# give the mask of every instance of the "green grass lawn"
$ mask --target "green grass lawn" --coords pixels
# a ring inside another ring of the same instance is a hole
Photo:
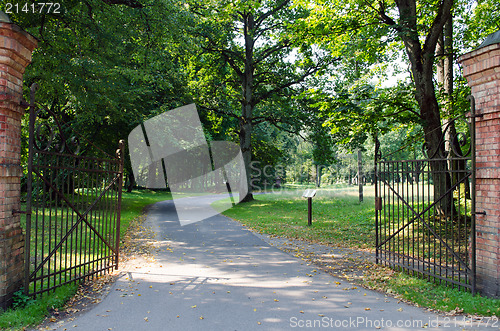
[[[307,226],[308,210],[307,199],[301,197],[303,187],[296,187],[272,194],[254,195],[255,200],[244,204],[239,204],[232,208],[223,212],[223,214],[237,220],[258,232],[295,239],[301,239],[336,246],[360,248],[369,248],[374,247],[375,237],[374,194],[373,187],[369,186],[365,188],[364,201],[359,203],[358,188],[353,186],[341,188],[330,188],[319,190],[312,204],[312,227]],[[222,202],[216,202],[213,206],[216,210]]]

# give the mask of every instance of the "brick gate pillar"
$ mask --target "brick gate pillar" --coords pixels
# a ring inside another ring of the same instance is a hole
[[[477,245],[476,249],[477,279],[478,290],[483,294],[492,297],[500,297],[500,284],[499,280],[500,274],[500,30],[486,38],[485,42],[477,49],[460,57],[458,61],[462,64],[464,73],[475,99],[476,111],[481,117],[476,118],[476,212],[486,212],[486,215],[477,214],[476,219],[476,235]]]
[[[0,11],[0,307],[4,308],[10,305],[12,294],[21,287],[24,274],[23,251],[24,238],[20,224],[20,214],[13,214],[13,210],[20,210],[20,183],[22,172],[20,161],[21,149],[21,118],[24,112],[20,105],[22,96],[23,76],[26,66],[30,63],[32,52],[37,44],[36,39],[11,22],[5,14]]]

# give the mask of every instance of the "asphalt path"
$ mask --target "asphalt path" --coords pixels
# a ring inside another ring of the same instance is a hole
[[[479,329],[478,325],[463,322],[469,320],[465,317],[442,316],[404,303],[392,297],[354,285],[342,279],[333,277],[302,260],[273,247],[237,222],[218,214],[202,221],[181,226],[172,200],[156,203],[149,210],[145,225],[152,228],[155,234],[153,243],[156,247],[154,261],[136,259],[124,266],[109,293],[98,305],[74,318],[51,325],[52,329],[65,330],[285,330],[302,329],[369,330],[416,330],[424,328],[438,330],[472,330]],[[190,210],[197,215],[208,210],[210,204],[220,197],[209,196],[188,198],[176,202],[177,208],[184,208],[182,215],[188,215]]]

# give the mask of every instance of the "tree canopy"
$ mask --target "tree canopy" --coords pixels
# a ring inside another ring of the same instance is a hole
[[[441,127],[445,119],[467,111],[465,98],[469,91],[455,64],[448,67],[454,73],[446,88],[438,77],[441,63],[446,56],[453,62],[461,54],[478,46],[486,35],[500,29],[500,8],[497,1],[407,0],[327,0],[184,1],[162,0],[65,0],[61,14],[31,14],[23,12],[8,14],[12,20],[40,40],[25,75],[25,87],[36,81],[41,87],[36,98],[88,138],[111,152],[116,148],[116,142],[145,120],[164,111],[193,102],[198,105],[208,140],[232,140],[240,144],[247,169],[247,182],[251,182],[251,160],[256,159],[266,164],[284,163],[305,139],[312,165],[333,163],[336,148],[353,151],[387,135],[405,132],[407,137],[420,130],[430,155],[440,147]],[[253,199],[250,191],[245,200]],[[0,10],[5,10],[5,4],[0,4]]]

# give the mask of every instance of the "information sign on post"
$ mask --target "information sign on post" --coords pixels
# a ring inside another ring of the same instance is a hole
[[[317,191],[314,189],[306,189],[303,194],[302,197],[307,198],[308,202],[308,226],[311,226],[312,224],[312,199],[316,194]]]

